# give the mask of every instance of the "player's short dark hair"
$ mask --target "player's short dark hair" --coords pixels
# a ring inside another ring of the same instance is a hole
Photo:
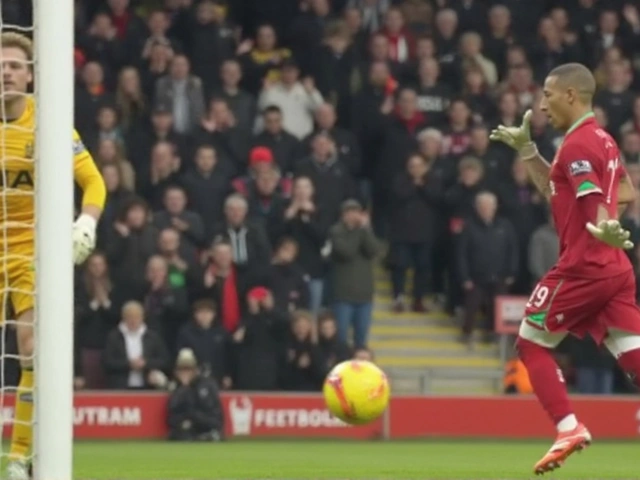
[[[596,90],[596,81],[592,73],[587,67],[582,64],[574,62],[561,65],[555,68],[549,72],[548,77],[556,77],[556,84],[561,88],[570,89],[574,89],[583,102],[587,103],[591,103]]]
[[[263,116],[265,116],[271,113],[276,113],[280,115],[282,115],[282,111],[280,107],[275,105],[268,105],[263,111]]]

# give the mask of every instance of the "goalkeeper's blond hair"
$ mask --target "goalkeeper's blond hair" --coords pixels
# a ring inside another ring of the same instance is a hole
[[[15,32],[3,32],[0,36],[0,47],[7,48],[16,48],[22,50],[30,63],[33,59],[33,42],[26,36],[22,34]]]

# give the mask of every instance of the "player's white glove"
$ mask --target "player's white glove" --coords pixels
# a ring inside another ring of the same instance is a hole
[[[500,125],[490,133],[490,139],[494,141],[500,141],[511,147],[517,151],[521,159],[525,160],[530,159],[536,156],[538,152],[535,143],[531,141],[530,128],[530,121],[532,114],[532,110],[530,109],[525,112],[521,126],[517,127],[507,127]]]
[[[630,232],[622,228],[619,221],[614,219],[600,221],[597,226],[589,222],[586,225],[587,230],[597,239],[613,247],[628,250],[633,248],[634,244],[629,240]]]
[[[82,264],[88,257],[95,248],[97,222],[91,215],[85,214],[81,214],[74,223],[72,236],[73,242],[73,259],[75,264],[78,265]]]

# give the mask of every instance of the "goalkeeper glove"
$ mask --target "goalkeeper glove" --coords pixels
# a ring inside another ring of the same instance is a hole
[[[603,220],[598,223],[597,226],[589,222],[586,225],[587,230],[597,239],[606,244],[612,247],[628,250],[633,248],[634,244],[629,240],[630,232],[622,228],[619,221],[614,219]]]
[[[530,159],[537,155],[538,152],[535,143],[531,141],[530,128],[530,121],[532,114],[532,110],[528,109],[524,115],[521,126],[517,127],[507,127],[500,125],[490,133],[490,139],[494,141],[499,141],[511,147],[517,151],[520,157],[524,160]]]
[[[75,264],[78,265],[82,264],[88,257],[95,248],[97,222],[91,215],[85,214],[81,214],[74,223],[72,236],[73,242],[73,259]]]

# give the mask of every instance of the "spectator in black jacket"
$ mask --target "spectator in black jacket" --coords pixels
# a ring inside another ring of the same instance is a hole
[[[173,283],[169,275],[169,266],[165,258],[157,255],[149,259],[147,267],[147,276],[148,286],[144,298],[145,317],[149,328],[154,330],[162,336],[167,346],[171,346],[169,352],[173,353],[175,346],[175,338],[180,327],[186,320],[188,313],[188,300],[185,285],[178,282]]]
[[[302,143],[293,135],[285,130],[283,126],[283,116],[282,111],[279,106],[272,105],[264,109],[262,113],[264,128],[262,132],[253,138],[253,145],[265,147],[271,151],[276,162],[280,169],[284,174],[292,172],[295,168],[297,162],[303,154]]]
[[[291,312],[297,310],[308,309],[309,303],[309,294],[310,290],[308,285],[309,277],[301,268],[297,262],[299,248],[297,242],[293,239],[289,237],[282,237],[275,248],[273,259],[264,280],[265,284],[272,292],[274,298],[276,309]]]
[[[388,116],[382,133],[383,137],[382,144],[378,157],[376,172],[374,180],[374,210],[376,231],[379,235],[386,232],[387,223],[389,218],[389,212],[388,208],[393,178],[405,168],[404,161],[411,153],[418,150],[417,134],[426,127],[426,120],[423,114],[418,110],[417,97],[416,91],[407,87],[400,92],[394,109]]]
[[[347,167],[351,175],[355,178],[359,177],[361,173],[361,160],[362,162],[360,147],[354,134],[346,129],[336,126],[337,117],[335,107],[327,102],[317,108],[315,112],[315,118],[316,128],[312,134],[307,137],[306,142],[308,148],[315,135],[322,132],[330,136],[333,140],[335,144],[340,158]]]
[[[129,301],[122,308],[122,320],[119,325],[109,333],[105,346],[104,355],[104,363],[108,386],[113,389],[138,389],[161,388],[166,386],[166,377],[163,372],[169,365],[169,359],[164,342],[159,334],[146,326],[143,307],[139,302]]]
[[[153,217],[154,223],[159,230],[167,228],[175,228],[180,234],[180,242],[185,254],[191,255],[195,253],[195,249],[204,246],[205,234],[204,227],[202,219],[198,213],[186,209],[187,203],[187,196],[185,190],[180,186],[174,185],[167,188],[164,193],[164,209],[155,213]]]
[[[338,338],[337,329],[337,324],[334,314],[329,310],[325,310],[318,315],[318,346],[319,368],[321,369],[323,377],[334,367],[338,364],[351,358],[352,354],[350,347],[347,343]]]
[[[263,287],[254,287],[246,294],[247,313],[243,318],[240,326],[233,335],[233,341],[236,345],[237,359],[237,366],[235,383],[238,390],[277,390],[280,375],[281,353],[286,331],[289,324],[289,315],[276,309],[274,299],[270,291]]]
[[[106,257],[101,252],[94,252],[87,261],[87,266],[81,279],[81,284],[76,294],[76,313],[75,318],[76,348],[80,357],[77,362],[81,367],[80,375],[83,379],[84,387],[91,389],[105,388],[105,380],[102,365],[102,355],[108,333],[117,325],[119,313],[119,300],[110,276]]]
[[[465,310],[462,340],[467,343],[471,342],[476,319],[481,309],[484,309],[484,341],[493,340],[494,302],[496,295],[504,294],[513,283],[519,266],[518,241],[512,224],[507,220],[496,216],[497,198],[492,192],[482,192],[476,198],[476,214],[467,221],[459,241],[457,259],[459,274],[465,293]]]
[[[318,351],[314,326],[314,319],[310,313],[303,311],[293,312],[288,342],[286,348],[286,360],[283,381],[285,389],[297,391],[319,391],[323,381],[323,368],[319,361]]]
[[[437,179],[429,173],[429,165],[421,155],[414,154],[407,160],[407,171],[398,174],[393,182],[392,201],[389,238],[391,242],[390,253],[388,260],[391,267],[395,311],[400,312],[404,310],[405,275],[408,268],[414,268],[412,309],[417,312],[424,312],[423,296],[427,293],[432,251],[436,234],[436,210],[442,197],[441,187]]]
[[[224,431],[224,416],[218,387],[213,379],[201,374],[198,369],[196,356],[192,350],[185,348],[180,350],[176,363],[174,373],[175,381],[168,402],[168,412],[167,423],[169,427],[169,440],[180,441],[219,441],[223,439]]]
[[[211,300],[204,299],[197,301],[193,304],[193,320],[182,327],[177,338],[177,349],[180,353],[185,348],[192,350],[197,360],[198,366],[202,375],[213,378],[221,388],[227,389],[232,387],[231,366],[231,337],[218,320],[216,304]]]
[[[326,213],[332,224],[339,218],[341,203],[355,194],[355,185],[349,170],[339,156],[336,144],[330,136],[322,132],[316,134],[311,143],[312,152],[310,156],[300,161],[295,172],[296,176],[305,176],[311,179],[314,186],[316,205]]]
[[[292,199],[284,214],[284,234],[295,240],[298,246],[298,258],[297,262],[309,278],[309,309],[315,314],[319,311],[323,298],[326,269],[325,260],[322,254],[322,250],[325,244],[328,226],[324,215],[315,202],[313,182],[307,177],[302,176],[296,178],[294,183]]]
[[[204,225],[205,234],[203,235],[207,244],[212,240],[216,226],[223,220],[223,210],[222,206],[231,189],[229,184],[230,176],[229,171],[219,161],[216,149],[209,145],[202,145],[195,151],[194,166],[186,172],[182,178],[182,182],[188,197],[189,208],[200,216]]]
[[[284,227],[283,216],[286,205],[286,201],[279,188],[280,180],[281,176],[279,170],[272,164],[268,164],[269,167],[261,170],[256,173],[254,181],[247,192],[247,199],[249,206],[249,217],[263,228],[266,233],[271,245],[275,244],[282,233]]]
[[[221,236],[227,240],[232,247],[234,264],[239,268],[248,270],[265,266],[271,257],[271,246],[266,232],[262,225],[247,222],[248,208],[248,201],[240,194],[232,194],[225,200],[224,209],[225,222],[216,230],[215,237]]]

